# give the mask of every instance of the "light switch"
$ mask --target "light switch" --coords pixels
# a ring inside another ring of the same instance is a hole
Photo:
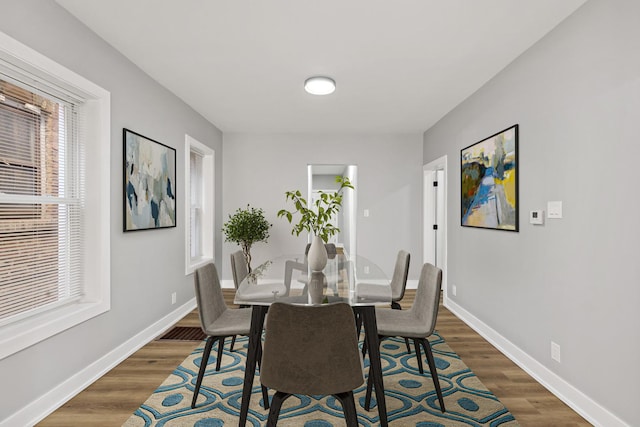
[[[364,217],[369,217],[369,211],[368,209],[364,209],[363,213]]]
[[[547,217],[551,219],[559,219],[563,217],[562,208],[562,201],[549,201],[548,204],[548,213]]]

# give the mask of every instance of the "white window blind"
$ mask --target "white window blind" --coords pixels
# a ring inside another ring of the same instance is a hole
[[[78,142],[79,106],[54,88],[32,79],[5,75],[0,71],[0,326],[78,299],[83,295],[83,238],[82,208],[84,193],[83,189],[82,150]]]

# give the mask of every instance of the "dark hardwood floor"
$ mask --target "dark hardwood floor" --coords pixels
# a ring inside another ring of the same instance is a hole
[[[192,342],[153,340],[38,424],[43,427],[98,426],[120,426],[131,415],[199,343]],[[577,427],[591,425],[533,379],[445,308],[441,307],[438,317],[437,329],[450,346],[485,384],[508,408],[522,426],[544,427],[553,426]],[[199,326],[198,314],[194,311],[178,322],[177,326]],[[412,304],[415,291],[407,290],[402,305],[407,308]],[[227,302],[231,307],[234,290],[224,290]]]

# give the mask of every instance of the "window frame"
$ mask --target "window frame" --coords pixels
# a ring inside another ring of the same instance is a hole
[[[215,159],[215,151],[189,135],[185,133],[185,148],[184,152],[185,164],[185,186],[184,190],[185,198],[185,275],[190,275],[198,268],[215,260],[215,243],[214,239],[215,221],[214,207],[215,193],[214,179]],[[191,215],[191,152],[195,152],[202,156],[201,204],[202,208],[200,241],[202,242],[202,257],[191,258],[191,225],[190,221]]]
[[[84,296],[78,301],[51,309],[0,327],[0,360],[110,310],[110,162],[104,162],[111,156],[110,115],[110,93],[97,85],[0,31],[0,58],[1,72],[9,76],[26,75],[36,81],[55,88],[81,102],[84,117],[79,130],[86,144],[84,165],[85,177],[84,185],[91,190],[86,192],[83,214],[85,231],[85,247],[86,259],[84,265]]]

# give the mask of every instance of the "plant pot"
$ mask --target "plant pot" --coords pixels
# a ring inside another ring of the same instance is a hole
[[[328,257],[326,249],[323,241],[321,237],[314,236],[313,241],[309,250],[307,257],[308,265],[312,271],[322,271],[325,267],[327,263]]]

